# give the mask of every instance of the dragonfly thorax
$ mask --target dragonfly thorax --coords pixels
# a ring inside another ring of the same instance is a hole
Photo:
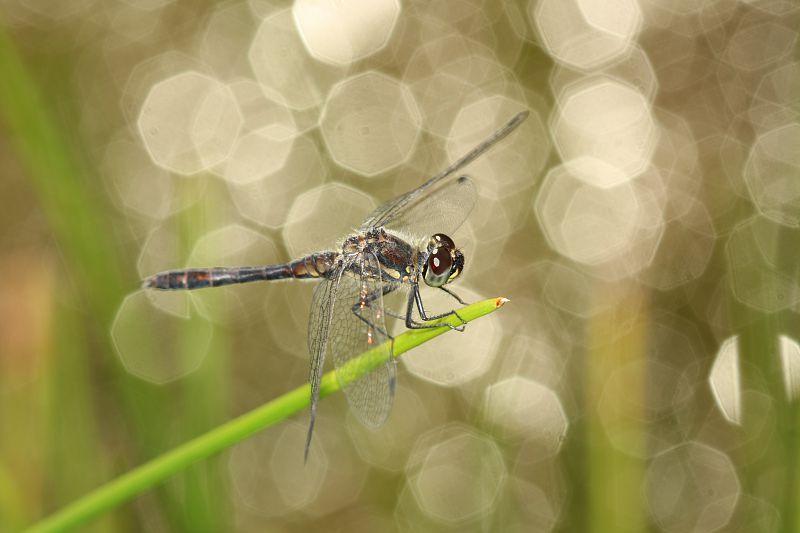
[[[417,281],[420,266],[419,262],[423,253],[404,238],[382,228],[373,228],[367,231],[358,233],[347,238],[342,245],[342,257],[357,257],[374,258],[380,268],[380,273],[369,271],[358,273],[376,278],[379,274],[383,283],[412,283]],[[359,270],[361,261],[354,261],[352,270]]]

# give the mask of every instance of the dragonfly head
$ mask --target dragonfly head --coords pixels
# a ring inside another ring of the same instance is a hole
[[[423,268],[423,277],[426,284],[432,287],[440,287],[456,279],[460,274],[464,266],[464,256],[461,250],[457,249],[451,238],[443,234],[435,234],[431,238],[427,246],[428,255]]]

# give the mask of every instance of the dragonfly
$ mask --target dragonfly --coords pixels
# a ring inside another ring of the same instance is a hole
[[[393,339],[386,326],[386,315],[403,320],[407,329],[442,327],[439,319],[452,316],[462,319],[455,310],[428,315],[420,291],[420,283],[444,291],[462,305],[467,303],[446,286],[458,278],[465,267],[465,257],[450,236],[464,223],[476,203],[477,191],[471,177],[457,173],[515,130],[528,117],[528,111],[522,111],[455,162],[417,187],[377,207],[352,234],[347,236],[332,250],[315,252],[283,264],[243,267],[190,268],[160,272],[143,280],[143,288],[163,290],[190,290],[261,281],[292,279],[321,281],[313,292],[307,338],[310,360],[310,418],[303,458],[307,461],[317,413],[324,362],[330,356],[351,411],[367,427],[378,428],[387,420],[394,399],[396,380],[396,363],[390,348],[386,364],[361,377],[349,376],[346,363],[366,350]],[[391,292],[407,290],[405,312],[399,314],[387,311],[383,300]],[[465,321],[461,326],[448,326],[463,332]]]

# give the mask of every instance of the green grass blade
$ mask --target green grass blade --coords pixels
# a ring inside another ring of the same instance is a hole
[[[310,385],[304,385],[293,390],[164,454],[102,486],[31,527],[30,532],[50,532],[70,530],[163,482],[174,474],[197,462],[220,452],[264,429],[284,420],[308,407],[310,400]],[[355,380],[376,368],[387,360],[390,354],[389,343],[385,343],[362,354],[348,363],[345,374]],[[448,326],[437,328],[407,331],[395,338],[393,348],[394,358],[450,330]],[[493,298],[469,305],[459,310],[458,314],[464,321],[469,322],[492,312],[503,305],[507,300],[503,298]],[[334,370],[324,375],[321,386],[320,396],[325,397],[339,391],[341,387]],[[461,323],[457,317],[448,317],[437,322],[456,326]]]

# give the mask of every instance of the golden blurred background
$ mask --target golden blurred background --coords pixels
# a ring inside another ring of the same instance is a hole
[[[800,64],[797,44],[800,6],[796,0],[250,0],[211,2],[175,0],[2,0],[0,9],[0,531],[17,531],[128,470],[306,381],[306,332],[312,283],[268,283],[187,293],[145,293],[138,280],[166,268],[277,263],[335,245],[377,205],[420,184],[525,108],[531,115],[515,133],[466,169],[479,187],[479,204],[454,239],[466,252],[466,270],[452,288],[469,301],[505,295],[512,303],[460,333],[447,334],[402,357],[394,410],[378,432],[359,426],[341,395],[322,401],[311,457],[302,465],[307,415],[268,429],[86,526],[85,531],[592,531],[800,531],[800,325]],[[452,302],[426,293],[428,307],[445,311]]]

